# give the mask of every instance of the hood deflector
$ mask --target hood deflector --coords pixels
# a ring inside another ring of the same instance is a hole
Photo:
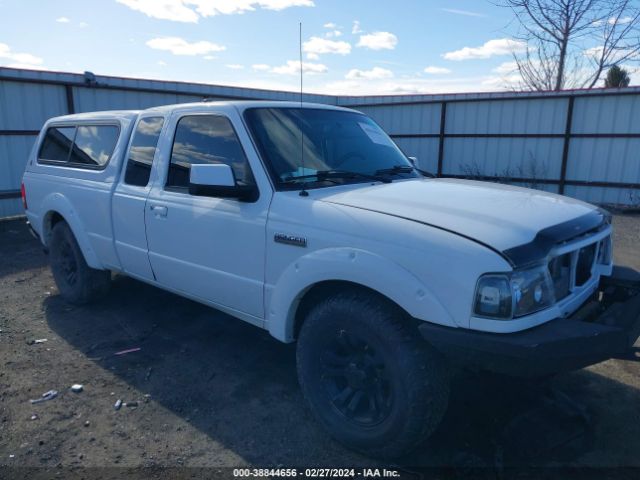
[[[540,262],[544,260],[554,246],[564,243],[591,232],[595,233],[607,227],[611,221],[611,215],[606,211],[602,209],[598,209],[569,221],[552,226],[539,231],[531,242],[505,250],[502,252],[505,257],[509,259],[510,263],[516,268]]]

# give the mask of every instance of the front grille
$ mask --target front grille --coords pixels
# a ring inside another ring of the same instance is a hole
[[[603,265],[610,263],[610,238],[608,237],[599,242],[595,242],[579,249],[562,254],[552,258],[548,264],[549,273],[554,285],[555,300],[559,301],[569,296],[574,288],[584,286],[592,277],[596,260]]]
[[[566,253],[568,254],[561,255],[554,258],[550,261],[548,266],[551,277],[554,284],[555,300],[560,300],[568,296],[570,292],[571,282],[571,253]]]
[[[597,244],[595,243],[579,249],[576,267],[576,278],[575,280],[576,286],[583,286],[591,278],[593,266],[595,258]]]

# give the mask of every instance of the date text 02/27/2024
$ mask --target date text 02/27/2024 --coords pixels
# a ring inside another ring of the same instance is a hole
[[[398,478],[401,476],[399,471],[395,470],[374,468],[350,469],[338,468],[310,468],[302,470],[294,468],[262,469],[256,469],[242,468],[233,470],[233,476],[237,478],[276,477],[285,477],[293,478],[298,477],[315,478]]]

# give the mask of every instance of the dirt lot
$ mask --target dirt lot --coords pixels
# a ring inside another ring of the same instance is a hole
[[[187,300],[124,277],[116,277],[109,298],[94,306],[72,307],[60,300],[39,244],[30,237],[22,221],[0,222],[0,466],[67,467],[117,467],[162,466],[170,467],[289,466],[376,466],[379,462],[352,453],[333,441],[319,428],[302,401],[295,375],[295,346],[280,344],[263,331]],[[449,411],[435,435],[415,454],[399,463],[408,466],[454,466],[459,472],[470,466],[498,467],[503,464],[550,466],[640,466],[640,362],[609,361],[582,371],[554,378],[552,386],[557,398],[565,395],[584,409],[584,417],[543,395],[546,389],[503,379],[463,373],[455,378]],[[616,216],[616,262],[640,269],[640,216]],[[61,393],[56,399],[33,406],[28,401],[53,388]],[[139,403],[137,408],[123,407],[117,412],[112,408],[117,399]],[[81,393],[73,393],[68,388],[77,382],[85,386]],[[133,348],[142,350],[118,356],[113,353]],[[48,339],[43,343],[31,343],[37,339]]]

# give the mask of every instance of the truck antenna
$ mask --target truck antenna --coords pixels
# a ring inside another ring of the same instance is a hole
[[[299,120],[300,124],[301,144],[301,154],[302,176],[306,175],[305,163],[304,158],[304,134],[302,121],[303,97],[303,57],[302,34],[302,21],[299,24],[299,53],[300,75],[300,116]],[[309,195],[306,189],[306,180],[304,180],[302,186],[300,193],[300,195],[305,197]]]

